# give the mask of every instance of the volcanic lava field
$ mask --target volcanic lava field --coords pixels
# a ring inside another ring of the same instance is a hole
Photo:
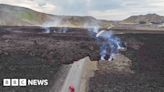
[[[56,73],[62,65],[63,64],[69,64],[71,63],[87,56],[91,56],[91,59],[98,59],[98,47],[96,46],[96,42],[91,38],[90,37],[86,31],[81,31],[81,29],[71,29],[70,32],[64,33],[46,33],[44,32],[45,30],[41,28],[33,27],[3,27],[2,29],[1,27],[0,38],[0,74],[1,72],[0,80],[2,80],[5,78],[16,78],[37,79],[48,79],[49,81],[49,86],[34,87],[18,88],[6,87],[2,87],[2,83],[0,89],[4,89],[3,90],[2,92],[9,92],[13,90],[17,92],[28,92],[30,91],[28,90],[33,90],[29,92],[48,92],[55,79],[54,77]]]
[[[110,63],[106,62],[105,63],[101,63],[98,65],[99,69],[100,70],[97,70],[94,77],[90,79],[89,87],[89,91],[87,92],[164,92],[164,45],[164,35],[158,34],[127,34],[122,37],[128,42],[128,46],[127,51],[122,53],[124,55],[130,59],[131,61],[132,59],[132,64],[131,71],[132,69],[133,73],[122,72],[114,71],[108,71],[110,66]]]
[[[16,78],[39,79],[49,79],[49,86],[45,86],[13,87],[2,87],[2,84],[0,84],[0,92],[49,92],[49,90],[53,85],[54,80],[55,82],[55,75],[60,68],[64,64],[70,64],[84,57],[89,56],[92,61],[98,61],[100,57],[99,54],[99,45],[102,43],[97,43],[96,41],[86,29],[68,28],[66,33],[56,32],[44,33],[45,29],[37,27],[1,27],[0,30],[0,80],[3,80],[5,78]],[[98,64],[99,70],[95,71],[95,76],[90,79],[88,87],[88,92],[164,92],[164,47],[164,35],[160,33],[155,34],[149,33],[133,33],[133,29],[132,32],[125,32],[125,34],[117,34],[122,40],[127,43],[127,52],[120,52],[127,57],[132,60],[132,65],[131,69],[135,72],[131,74],[117,72],[113,72],[106,70],[101,67],[108,67],[107,64]],[[52,28],[49,30],[58,30],[62,28]]]

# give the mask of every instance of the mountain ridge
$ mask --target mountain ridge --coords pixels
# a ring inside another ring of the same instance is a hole
[[[31,9],[22,7],[14,6],[12,5],[0,4],[0,25],[3,26],[53,26],[76,27],[96,26],[98,25],[103,26],[109,26],[111,22],[104,22],[95,18],[91,16],[74,16],[56,15],[48,14],[35,11]]]
[[[154,14],[139,15],[131,16],[121,22],[130,23],[146,23],[144,24],[148,23],[147,24],[153,23],[151,24],[159,24],[164,23],[164,16],[161,16],[157,14],[153,13]]]

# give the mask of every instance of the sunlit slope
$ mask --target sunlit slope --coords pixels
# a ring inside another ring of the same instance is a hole
[[[110,26],[110,23],[112,23],[107,21],[97,20],[96,18],[89,16],[68,16],[52,15],[39,12],[26,8],[22,7],[8,5],[2,4],[0,4],[0,25],[15,26],[36,26],[41,25],[52,26],[56,26],[73,27],[80,27],[93,26],[97,26],[106,27]]]

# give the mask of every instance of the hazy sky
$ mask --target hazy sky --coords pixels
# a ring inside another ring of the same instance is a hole
[[[0,3],[7,4],[9,4],[21,6],[29,8],[42,12],[58,15],[68,15],[93,16],[99,19],[116,20],[118,20],[126,18],[130,16],[131,15],[145,14],[150,13],[158,13],[156,14],[164,15],[164,0],[0,0]]]

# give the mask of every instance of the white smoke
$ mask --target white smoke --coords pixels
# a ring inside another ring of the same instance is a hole
[[[96,34],[91,36],[95,36],[94,38],[99,42],[97,43],[101,43],[100,50],[100,54],[101,58],[99,59],[104,60],[105,60],[105,57],[108,57],[108,61],[112,61],[115,57],[115,55],[119,53],[119,51],[124,49],[126,48],[122,46],[121,43],[122,43],[120,38],[119,38],[113,34],[113,30],[110,29],[114,26],[109,27],[108,30],[100,30],[99,26],[96,26],[91,29],[89,29],[89,32],[93,32],[90,34]]]
[[[45,33],[51,33],[49,32],[60,33],[65,33],[69,30],[65,27],[62,27],[63,23],[62,25],[63,19],[61,17],[57,19],[58,18],[56,18],[46,22],[41,26],[45,31]],[[50,31],[50,27],[56,27],[60,28],[58,30],[56,29],[57,30],[53,29],[55,30],[51,29]]]
[[[51,20],[46,22],[41,26],[46,27],[58,27],[62,25],[62,18],[57,18],[59,19],[54,18],[56,19],[51,19]]]
[[[108,61],[112,61],[115,57],[116,54],[118,54],[120,49],[124,49],[124,47],[120,44],[122,43],[120,38],[119,38],[113,34],[112,30],[106,31],[108,30],[102,30],[96,34],[96,36],[99,40],[99,37],[101,40],[102,38],[104,42],[103,43],[100,48],[100,50],[101,60],[105,60],[105,57],[108,56]]]

